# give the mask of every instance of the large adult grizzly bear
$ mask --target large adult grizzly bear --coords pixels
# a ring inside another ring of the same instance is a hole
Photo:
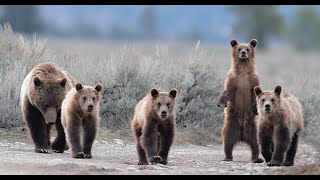
[[[100,113],[100,106],[101,92],[102,86],[99,82],[95,87],[87,86],[83,86],[78,82],[75,87],[70,90],[67,94],[65,99],[63,100],[61,109],[61,121],[66,134],[66,139],[69,147],[71,151],[71,156],[74,158],[92,158],[91,150],[93,143],[95,139],[100,120],[99,111]]]
[[[29,130],[35,146],[35,152],[40,153],[51,153],[51,148],[56,152],[62,152],[67,147],[66,144],[65,135],[61,124],[60,113],[62,102],[66,95],[67,91],[73,87],[75,80],[65,71],[53,63],[41,63],[32,69],[28,75],[24,79],[21,89],[20,97],[23,119]],[[50,129],[53,124],[56,124],[57,136],[50,148]]]
[[[259,156],[260,153],[257,138],[257,129],[254,116],[257,114],[255,100],[254,87],[259,85],[259,78],[256,71],[255,62],[255,49],[258,43],[257,39],[253,39],[248,43],[239,43],[235,40],[231,40],[230,43],[232,47],[232,53],[231,68],[228,73],[224,85],[224,89],[219,98],[217,105],[220,107],[226,107],[224,111],[225,115],[224,126],[222,130],[222,138],[224,145],[225,161],[232,161],[233,159],[232,153],[234,145],[238,142],[245,142],[250,146],[252,154],[252,162],[257,163],[261,163],[264,161]]]
[[[298,145],[298,141],[299,137],[302,133],[304,128],[304,124],[302,107],[297,98],[293,95],[289,93],[281,93],[281,86],[277,85],[273,91],[270,90],[262,91],[260,87],[255,87],[255,93],[257,97],[257,107],[259,115],[257,118],[258,120],[258,136],[262,154],[266,161],[268,166],[290,166],[294,165],[294,161],[295,155],[297,151]]]
[[[131,129],[133,134],[135,138],[137,151],[139,159],[138,165],[147,165],[148,161],[152,164],[159,163],[163,164],[167,164],[167,160],[169,151],[174,139],[175,129],[175,98],[177,93],[177,89],[172,89],[169,93],[161,91],[157,89],[152,89],[143,99],[139,101],[135,109],[134,115],[131,124]]]

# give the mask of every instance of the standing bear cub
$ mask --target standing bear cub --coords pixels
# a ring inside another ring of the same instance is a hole
[[[231,68],[229,71],[224,85],[224,89],[219,98],[217,105],[220,107],[226,107],[224,111],[225,115],[224,125],[222,131],[222,138],[224,146],[225,157],[225,161],[233,161],[232,151],[236,143],[241,141],[249,144],[252,154],[252,162],[257,163],[261,163],[264,161],[258,157],[260,153],[257,138],[257,129],[255,121],[255,116],[257,113],[255,100],[254,87],[259,85],[259,78],[256,71],[255,62],[255,53],[258,42],[256,39],[252,39],[249,43],[239,43],[235,40],[230,41],[232,48]]]
[[[163,164],[167,164],[167,161],[169,150],[173,142],[175,131],[175,99],[177,94],[177,90],[173,89],[169,92],[162,92],[157,89],[152,89],[143,99],[139,101],[135,109],[134,115],[131,124],[131,129],[133,134],[135,138],[136,146],[139,159],[138,165],[147,165],[149,161],[152,164],[159,163]]]
[[[258,118],[258,136],[262,154],[266,161],[268,166],[290,166],[294,165],[294,160],[298,145],[298,138],[302,133],[304,128],[304,124],[302,107],[297,98],[291,94],[287,93],[281,93],[281,86],[276,86],[274,91],[268,90],[264,91],[258,86],[254,88],[257,99],[257,106],[259,115]]]
[[[70,90],[67,94],[66,97],[62,103],[61,118],[62,123],[66,136],[67,143],[71,150],[71,156],[74,158],[92,158],[91,149],[96,136],[97,129],[99,125],[100,118],[99,114],[102,85],[99,82],[95,87],[87,86],[83,86],[78,82],[75,87]]]
[[[75,83],[74,79],[65,71],[53,63],[41,63],[32,69],[25,78],[22,84],[20,95],[21,106],[23,119],[29,129],[35,148],[35,152],[40,153],[51,153],[52,148],[56,152],[62,153],[67,148],[63,128],[61,124],[60,114],[62,102],[66,95],[68,90],[72,88]],[[51,145],[50,141],[50,134],[51,126],[55,124],[57,131],[57,136]]]

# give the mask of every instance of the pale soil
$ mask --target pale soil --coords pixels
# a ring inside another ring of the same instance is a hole
[[[250,162],[250,152],[248,148],[240,144],[234,149],[234,162],[228,162],[221,161],[223,158],[223,148],[221,144],[202,146],[187,144],[174,144],[170,152],[167,165],[144,165],[142,166],[136,165],[138,161],[134,143],[130,142],[127,143],[119,139],[101,140],[96,140],[93,147],[93,159],[74,159],[70,157],[70,151],[60,154],[56,153],[48,154],[38,154],[33,151],[33,145],[29,143],[24,143],[26,139],[21,139],[21,141],[17,140],[12,141],[4,140],[0,140],[0,174],[70,174],[68,175],[77,174],[148,174],[180,174],[184,175],[189,174],[200,174],[211,175],[220,174],[224,175],[235,174],[239,175],[262,174],[320,174],[319,164],[313,165],[317,160],[317,154],[310,145],[304,144],[299,145],[295,163],[297,164],[292,167],[268,167],[265,163],[259,164],[254,164]]]

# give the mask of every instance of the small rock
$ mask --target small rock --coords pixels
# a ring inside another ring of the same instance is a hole
[[[113,139],[114,143],[120,145],[124,145],[124,142],[122,140],[118,139]]]

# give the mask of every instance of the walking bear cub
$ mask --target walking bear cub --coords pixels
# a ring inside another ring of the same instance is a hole
[[[147,165],[149,161],[152,164],[159,163],[163,164],[167,164],[167,161],[169,150],[173,142],[175,131],[175,99],[177,94],[177,90],[173,89],[169,92],[164,92],[157,89],[152,89],[143,99],[139,101],[135,108],[134,116],[131,122],[131,129],[133,134],[135,138],[136,146],[139,159],[138,165]]]
[[[222,131],[222,138],[224,146],[225,157],[224,161],[233,161],[232,151],[237,142],[245,142],[250,146],[252,154],[251,162],[257,163],[261,163],[264,161],[258,157],[260,153],[257,137],[257,129],[255,121],[255,115],[257,114],[254,90],[254,87],[259,85],[259,78],[256,71],[255,60],[255,53],[258,42],[256,39],[252,39],[249,43],[239,43],[235,40],[230,41],[232,48],[231,52],[232,56],[231,61],[231,67],[227,75],[224,86],[224,89],[219,98],[217,105],[220,107],[224,107],[225,116],[224,125]]]
[[[73,158],[92,158],[91,150],[96,134],[100,119],[99,113],[100,109],[100,103],[102,86],[99,82],[95,87],[89,86],[83,86],[79,83],[77,83],[76,86],[69,91],[66,96],[62,103],[61,120],[64,130],[66,134],[66,138],[68,145],[71,150],[71,154]]]
[[[276,86],[273,91],[270,90],[262,91],[260,87],[258,86],[254,88],[257,99],[257,107],[259,115],[258,118],[258,136],[262,154],[266,161],[268,166],[290,166],[294,165],[294,160],[298,145],[298,141],[299,137],[302,133],[304,128],[304,124],[302,107],[298,100],[294,95],[287,93],[281,93],[281,86]]]

